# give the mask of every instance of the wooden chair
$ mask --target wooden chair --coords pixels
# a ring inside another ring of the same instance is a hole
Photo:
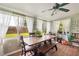
[[[20,54],[26,56],[26,53],[29,52],[30,52],[32,56],[33,48],[35,47],[29,46],[24,42],[23,37],[24,36],[20,36],[20,44],[22,48],[22,53]]]
[[[35,37],[35,33],[29,33],[29,36],[34,37]]]

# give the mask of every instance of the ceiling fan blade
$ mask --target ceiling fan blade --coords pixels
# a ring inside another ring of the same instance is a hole
[[[62,7],[70,3],[63,3],[59,5],[61,6],[59,7]]]
[[[42,12],[50,11],[54,9],[52,7],[51,9],[43,10]]]
[[[57,3],[56,2],[54,7],[53,5],[53,9],[58,9],[60,5]]]
[[[66,12],[71,11],[69,9],[59,8],[59,10]]]
[[[59,6],[58,2],[57,4],[56,2],[56,6]]]

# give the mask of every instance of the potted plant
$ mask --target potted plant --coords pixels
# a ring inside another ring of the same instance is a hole
[[[38,37],[42,37],[42,35],[41,31],[38,31],[38,29],[35,33],[36,36]]]

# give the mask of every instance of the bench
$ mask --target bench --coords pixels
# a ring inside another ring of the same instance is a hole
[[[55,44],[50,45],[52,44],[47,44],[38,48],[37,49],[36,55],[39,56],[45,56],[47,52],[48,53],[51,49],[55,48],[57,52],[57,45]]]

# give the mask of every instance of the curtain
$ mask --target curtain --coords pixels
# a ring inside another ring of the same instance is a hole
[[[59,28],[60,21],[53,21],[53,26],[54,26],[53,30],[54,28],[53,33],[57,33],[57,32]]]
[[[18,17],[16,16],[11,16],[11,18],[9,26],[18,26]]]
[[[19,29],[19,23],[18,16],[17,15],[13,15],[12,17],[11,15],[11,20],[9,26],[12,26],[17,27],[15,29],[17,32],[16,34],[20,33],[18,31]]]
[[[37,27],[38,31],[41,31],[42,33],[42,27],[43,21],[38,19],[37,20]]]
[[[33,24],[33,30],[34,32],[37,31],[37,19],[38,18],[34,17]]]
[[[24,17],[19,16],[19,25],[20,27],[24,27]]]
[[[33,31],[33,27],[34,19],[29,17],[26,17],[27,28],[28,28],[29,33],[32,33]]]
[[[21,16],[19,16],[18,19],[18,26],[17,30],[18,34],[20,34],[26,32],[27,29],[25,29],[26,25],[25,23],[26,23],[25,17]]]
[[[50,22],[47,22],[47,31],[46,29],[47,32],[45,33],[49,33],[50,31]]]
[[[8,29],[11,18],[11,16],[6,14],[0,14],[0,37],[2,37],[2,39],[5,35]]]
[[[6,14],[0,14],[0,55],[3,55],[3,46],[4,40],[3,39],[8,29],[11,18],[11,16]]]
[[[42,29],[44,33],[48,32],[46,31],[47,27],[46,29],[47,25],[47,23],[48,22],[44,21],[43,20]]]
[[[50,24],[50,32],[53,33],[54,33],[54,28],[53,21],[51,21]]]

